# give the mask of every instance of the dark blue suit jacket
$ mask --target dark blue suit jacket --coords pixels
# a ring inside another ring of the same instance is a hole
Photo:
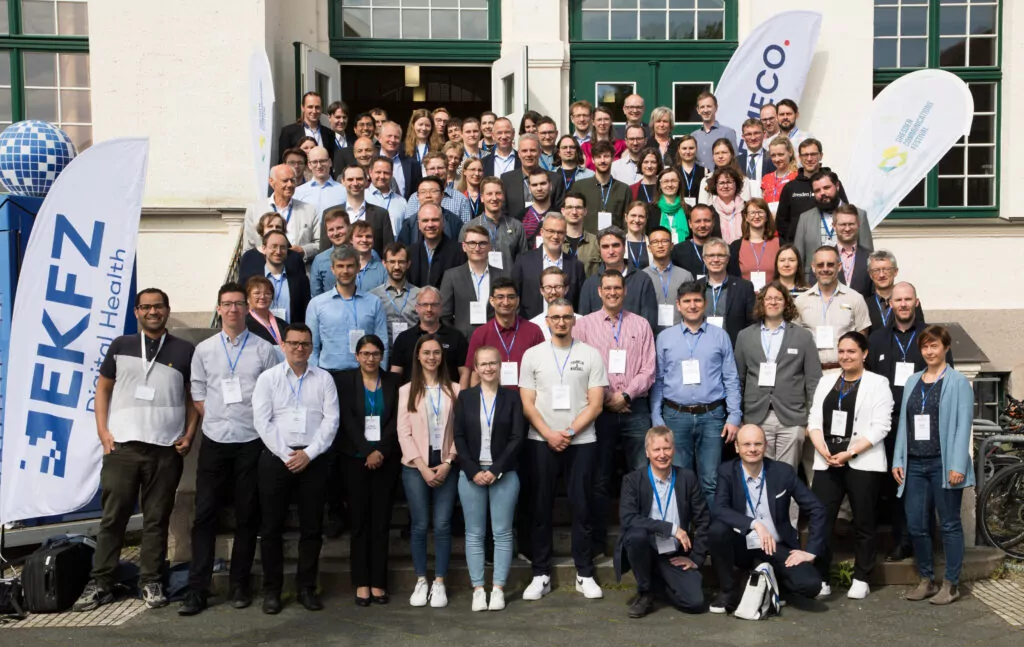
[[[404,153],[399,153],[399,160],[403,171],[405,182],[405,188],[403,196],[407,201],[416,189],[419,182],[423,178],[422,164],[413,157],[406,156]]]
[[[483,167],[484,177],[496,176],[495,169],[495,158],[493,154],[483,158]],[[520,160],[518,154],[514,154],[513,167],[509,171],[523,168]],[[552,191],[554,191],[554,185],[552,185]]]
[[[525,419],[520,398],[511,390],[499,387],[494,407],[491,440],[492,463],[490,471],[499,477],[506,472],[515,470],[517,466],[517,455],[526,436],[528,425]],[[481,444],[481,386],[476,386],[459,393],[454,414],[454,440],[460,469],[471,479],[481,470],[479,463]]]
[[[771,162],[767,145],[767,141],[763,148],[763,153],[761,156],[761,164],[757,171],[757,176],[756,180],[759,187],[761,178],[775,170],[774,164]],[[740,168],[741,173],[745,176],[748,162],[748,156],[749,152],[745,149],[737,153],[737,162]]]
[[[780,538],[780,543],[792,550],[800,549],[799,534],[789,521],[790,501],[795,499],[800,509],[809,515],[809,536],[806,551],[816,556],[823,555],[828,539],[825,535],[826,508],[798,477],[790,465],[763,458],[766,479],[764,496],[768,498],[771,516]],[[714,507],[712,511],[713,519],[724,523],[738,532],[745,534],[751,529],[754,519],[746,514],[747,501],[743,483],[745,478],[741,459],[737,458],[719,465]]]

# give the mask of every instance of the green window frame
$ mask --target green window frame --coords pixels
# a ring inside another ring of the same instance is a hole
[[[10,123],[36,118],[56,123],[59,127],[66,121],[76,125],[65,127],[80,151],[92,144],[91,80],[86,84],[61,82],[60,75],[69,73],[72,68],[81,66],[81,60],[61,55],[85,54],[86,71],[88,67],[89,40],[87,35],[45,34],[26,33],[22,22],[35,20],[53,3],[28,0],[0,0],[0,52],[0,93],[9,93],[0,102],[0,129]],[[56,120],[35,113],[30,104],[31,94],[35,89],[26,77],[26,58],[33,62],[42,60],[39,54],[55,55],[55,80],[52,86],[47,83],[41,89],[54,92],[58,97]],[[80,92],[87,89],[90,93],[90,109],[86,115],[79,113],[77,120],[59,112],[60,96],[65,91]],[[58,2],[55,7],[54,31],[65,31],[59,27],[67,14],[61,13],[66,9],[76,10],[78,5],[85,6],[85,2]]]
[[[501,42],[501,0],[487,0],[487,38],[480,40],[461,40],[457,38],[373,38],[345,36],[344,8],[395,11],[401,7],[415,10],[448,11],[458,7],[456,0],[448,0],[443,3],[436,0],[356,0],[359,4],[355,6],[351,5],[352,0],[328,0],[328,10],[330,53],[334,58],[348,62],[428,62],[440,60],[473,63],[490,63],[500,58]]]
[[[959,141],[889,217],[895,219],[991,218],[999,215],[999,188],[1001,118],[1002,44],[1004,36],[1002,26],[1003,1],[997,0],[874,0],[874,94],[903,75],[919,69],[934,68],[954,73],[968,84],[975,99],[975,112],[971,135]]]

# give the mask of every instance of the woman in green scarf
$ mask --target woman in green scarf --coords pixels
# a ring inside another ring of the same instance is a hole
[[[689,238],[688,210],[680,195],[680,186],[681,180],[680,173],[676,168],[670,167],[665,169],[659,174],[658,183],[660,196],[658,200],[658,206],[660,213],[660,225],[669,229],[672,233],[672,244],[677,244]]]

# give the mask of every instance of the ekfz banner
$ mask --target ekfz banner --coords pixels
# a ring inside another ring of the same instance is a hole
[[[851,203],[865,210],[871,227],[875,228],[928,173],[962,136],[969,135],[974,111],[973,98],[966,83],[951,73],[936,69],[926,69],[904,75],[883,89],[874,100],[868,113],[861,123],[844,177],[843,185]]]
[[[94,413],[99,368],[113,339],[123,333],[131,299],[131,284],[148,159],[148,139],[134,138],[100,142],[76,157],[58,177],[36,216],[23,261],[13,313],[7,378],[0,499],[0,523],[67,513],[82,507],[94,497],[99,485],[102,450],[97,435]]]
[[[717,116],[719,122],[741,133],[742,122],[748,118],[759,118],[761,106],[788,98],[799,103],[818,40],[822,17],[820,13],[809,11],[788,11],[773,16],[754,29],[742,42],[730,60],[715,91],[719,110]]]
[[[254,50],[250,58],[249,107],[249,117],[255,186],[257,201],[266,199],[267,183],[271,162],[273,114],[275,99],[271,70],[266,51]]]

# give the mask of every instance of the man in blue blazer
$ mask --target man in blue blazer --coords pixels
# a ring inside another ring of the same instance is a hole
[[[788,465],[765,458],[765,434],[759,426],[749,424],[742,427],[736,437],[736,449],[739,457],[720,466],[710,529],[710,551],[720,584],[720,593],[709,611],[722,614],[735,610],[739,603],[734,566],[749,569],[762,562],[769,562],[772,566],[781,589],[808,597],[815,597],[822,591],[822,580],[813,563],[816,556],[822,554],[826,547],[824,506],[798,478],[794,470]],[[789,509],[792,498],[809,517],[809,537],[806,550],[801,550],[798,532],[789,521]]]
[[[674,442],[673,432],[666,426],[657,426],[647,431],[645,444],[649,465],[626,475],[623,479],[620,497],[620,516],[622,528],[614,556],[616,576],[620,582],[623,571],[633,570],[639,592],[629,610],[629,617],[641,618],[653,610],[652,582],[659,579],[671,604],[683,612],[700,613],[704,608],[700,568],[707,553],[709,517],[706,499],[695,472],[673,466]]]
[[[759,186],[764,175],[775,171],[775,167],[771,160],[768,146],[771,142],[765,141],[763,127],[758,118],[750,118],[742,123],[742,143],[736,159],[742,173],[750,180],[752,187],[758,187],[757,191],[751,194],[760,196]],[[753,156],[753,163],[750,162]]]

